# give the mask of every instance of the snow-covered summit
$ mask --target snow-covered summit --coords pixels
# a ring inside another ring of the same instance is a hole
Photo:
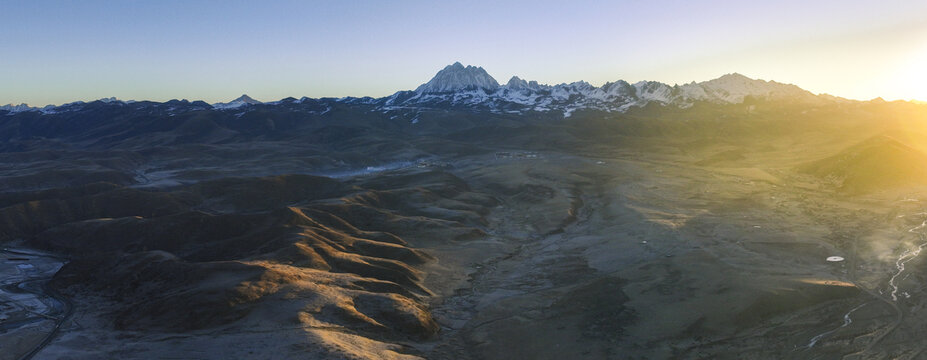
[[[243,95],[227,103],[218,103],[212,104],[212,107],[216,109],[235,109],[243,106],[252,105],[263,104],[262,102],[255,100],[244,93]]]
[[[491,92],[499,88],[499,83],[481,67],[468,66],[464,67],[459,61],[447,66],[436,74],[430,81],[418,87],[415,91],[418,93],[445,93],[472,90],[481,89]]]
[[[17,105],[9,104],[0,106],[0,111],[7,111],[11,113],[16,113],[26,111],[30,111],[37,110],[37,108],[31,107],[24,103]]]
[[[541,88],[537,81],[527,81],[522,79],[517,76],[513,76],[508,82],[505,87],[511,90],[540,90]]]
[[[731,74],[727,74],[718,78],[696,84],[703,90],[697,92],[698,96],[694,94],[688,94],[689,96],[700,99],[714,99],[722,102],[735,103],[743,102],[746,96],[773,98],[788,98],[790,97],[797,98],[811,94],[795,85],[788,84],[784,84],[773,81],[768,81],[753,79],[737,73]]]

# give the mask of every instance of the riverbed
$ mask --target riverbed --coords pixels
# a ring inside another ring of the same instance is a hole
[[[62,258],[49,254],[28,249],[6,248],[0,250],[0,360],[13,359],[30,359],[44,346],[53,339],[58,329],[71,312],[71,306],[67,301],[47,287],[48,282],[66,261]]]

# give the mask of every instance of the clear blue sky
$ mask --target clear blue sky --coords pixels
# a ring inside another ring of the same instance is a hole
[[[706,80],[735,71],[751,77],[793,83],[812,91],[860,99],[882,96],[888,99],[927,98],[927,1],[727,1],[275,1],[85,1],[0,0],[0,104],[25,102],[37,106],[113,96],[123,99],[165,100],[179,98],[225,101],[244,93],[266,102],[289,96],[383,96],[398,90],[413,89],[452,61],[482,66],[502,83],[513,75],[547,84],[585,80],[597,85],[613,80],[657,80],[672,84]]]

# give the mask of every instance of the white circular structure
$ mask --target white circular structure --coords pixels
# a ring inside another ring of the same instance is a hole
[[[826,258],[826,261],[831,262],[839,262],[844,261],[844,258],[840,256],[831,256]]]

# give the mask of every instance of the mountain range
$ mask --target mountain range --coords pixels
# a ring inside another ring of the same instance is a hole
[[[687,108],[697,103],[731,104],[740,103],[752,98],[807,103],[848,100],[827,95],[816,95],[795,85],[754,79],[735,73],[727,74],[716,79],[679,85],[670,85],[653,81],[642,81],[631,84],[623,80],[606,83],[598,88],[584,81],[552,85],[540,84],[536,81],[527,81],[515,76],[502,86],[481,67],[463,65],[458,62],[443,68],[429,81],[410,91],[400,91],[382,98],[360,97],[348,97],[337,99],[325,99],[344,103],[374,105],[379,111],[432,108],[451,108],[502,113],[522,114],[533,112],[558,112],[567,117],[577,110],[594,110],[612,112],[625,112],[632,108],[654,104]],[[264,104],[268,105],[313,100],[305,97],[298,100],[291,98],[265,103],[253,99],[246,94],[227,103],[208,104],[201,102],[193,102],[218,110],[237,110],[243,107]],[[25,104],[0,106],[0,111],[11,113],[30,111],[53,113],[78,109],[85,103],[79,101],[59,106],[31,107]],[[113,98],[99,100],[112,105],[131,104],[135,101],[121,101]]]
[[[665,106],[689,107],[698,102],[721,103],[741,103],[749,97],[814,103],[822,101],[828,97],[819,97],[794,85],[753,79],[737,73],[728,74],[716,79],[698,83],[694,82],[683,85],[670,85],[653,81],[641,81],[633,84],[620,80],[597,87],[583,81],[553,85],[540,84],[536,81],[527,81],[515,76],[504,85],[500,85],[482,67],[464,66],[458,62],[444,68],[430,81],[420,86],[414,91],[400,91],[391,96],[371,101],[386,109],[404,107],[464,107],[497,112],[514,113],[559,111],[568,116],[578,109],[588,109],[612,112],[623,112],[633,107],[641,107],[654,103]]]

